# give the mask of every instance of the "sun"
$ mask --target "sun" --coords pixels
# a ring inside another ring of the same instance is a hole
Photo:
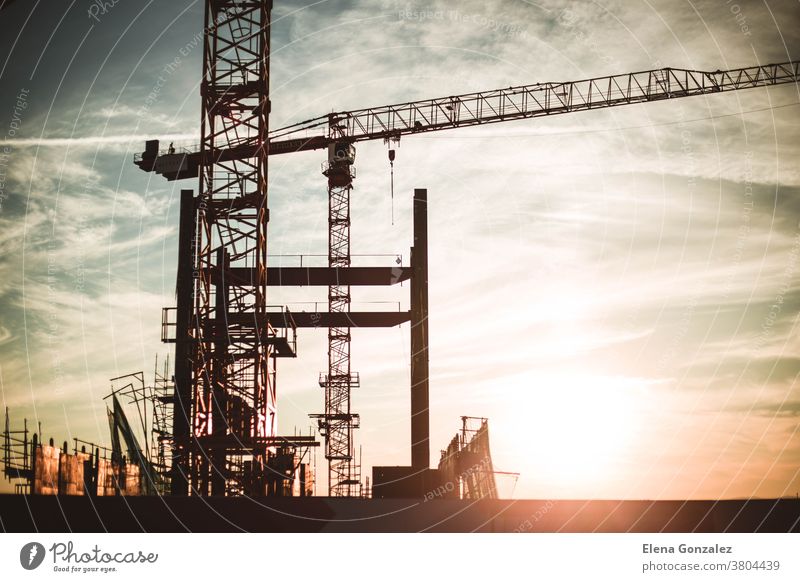
[[[632,378],[565,372],[542,375],[529,374],[514,388],[515,405],[524,406],[527,410],[525,423],[519,426],[524,429],[524,456],[525,472],[538,484],[547,484],[555,490],[565,492],[578,488],[583,489],[588,484],[615,480],[628,454],[635,446],[641,416],[637,414],[645,381]]]

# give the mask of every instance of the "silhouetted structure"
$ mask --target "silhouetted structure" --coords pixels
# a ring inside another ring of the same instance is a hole
[[[328,371],[318,379],[325,392],[325,412],[316,415],[329,463],[329,494],[344,496],[357,495],[361,486],[360,469],[354,461],[353,430],[359,426],[359,416],[351,411],[351,389],[360,385],[359,375],[350,369],[350,327],[400,324],[405,316],[350,312],[350,280],[359,277],[350,268],[350,195],[354,178],[355,142],[373,140],[396,141],[406,135],[624,105],[794,82],[798,81],[798,61],[713,72],[667,68],[567,82],[544,83],[333,113],[273,131],[268,130],[269,30],[269,2],[244,4],[206,1],[206,19],[202,137],[200,151],[160,152],[157,141],[147,142],[145,151],[133,159],[142,170],[156,172],[171,180],[200,177],[200,193],[189,220],[189,203],[182,204],[181,224],[196,225],[195,238],[181,237],[182,258],[193,252],[197,282],[193,284],[187,259],[179,266],[177,341],[176,381],[173,474],[173,493],[187,493],[190,480],[196,494],[243,492],[236,483],[242,453],[227,449],[232,434],[260,451],[249,461],[262,468],[274,441],[275,357],[296,355],[274,328],[279,320],[328,328]],[[327,148],[328,160],[322,169],[328,180],[328,270],[306,275],[266,267],[266,176],[268,155]],[[412,432],[411,471],[423,489],[438,480],[429,468],[427,359],[427,274],[412,278]],[[264,298],[275,277],[280,284],[305,279],[328,285],[329,312],[312,314],[264,313]],[[231,407],[257,418],[262,412],[273,420],[242,431],[235,428],[238,416],[230,417]],[[382,468],[372,476],[375,490],[384,485],[384,473],[395,469]],[[243,370],[270,370],[253,384]],[[422,273],[426,260],[417,255],[411,268]],[[226,61],[217,50],[246,56]],[[415,247],[427,230],[417,232],[415,219]]]
[[[122,455],[119,446],[115,451],[75,437],[73,450],[70,454],[66,440],[60,448],[55,446],[52,438],[48,444],[41,443],[36,433],[29,435],[27,419],[24,420],[24,430],[12,431],[7,408],[2,443],[4,475],[8,480],[15,482],[15,492],[28,495],[95,496],[139,496],[153,491],[151,481],[142,478],[142,456],[136,461]]]

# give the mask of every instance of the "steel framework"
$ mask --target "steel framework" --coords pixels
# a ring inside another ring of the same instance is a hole
[[[160,476],[159,482],[160,486],[159,494],[166,494],[170,491],[171,463],[171,454],[173,447],[173,427],[174,411],[172,405],[174,401],[174,384],[170,377],[170,363],[168,357],[164,363],[162,371],[159,373],[158,358],[156,359],[153,384],[149,396],[152,402],[152,421],[151,462]]]
[[[185,450],[179,457],[192,493],[202,495],[257,494],[263,487],[263,474],[266,469],[270,437],[276,436],[276,396],[272,340],[276,335],[266,320],[268,114],[270,23],[271,1],[206,0],[202,87],[201,147],[199,161],[199,193],[193,254],[196,277],[194,285],[191,437],[185,438],[189,431],[176,430],[176,448]],[[244,155],[221,161],[218,152],[249,140],[261,145]],[[229,270],[236,267],[251,268],[255,281],[236,285],[229,280]],[[228,323],[229,316],[242,316],[261,323],[245,327]]]
[[[351,344],[351,332],[348,321],[341,321],[342,325],[328,327],[328,371],[320,375],[319,384],[324,390],[324,413],[311,416],[318,419],[319,433],[325,437],[325,456],[328,462],[328,491],[330,496],[361,496],[360,466],[355,463],[353,433],[359,425],[359,415],[351,412],[351,390],[359,386],[359,374],[351,370],[350,350]],[[328,179],[328,198],[329,202],[328,223],[328,266],[332,269],[347,269],[351,266],[350,243],[350,198],[355,174],[351,159],[332,159],[323,165],[323,173]],[[350,286],[339,281],[328,287],[329,313],[349,313],[351,304]]]
[[[2,444],[3,462],[3,475],[10,481],[14,481],[15,493],[22,494],[31,494],[33,478],[32,456],[35,452],[30,445],[27,419],[24,419],[24,430],[10,430],[9,410],[6,406],[5,413],[5,420]],[[36,436],[34,432],[33,438],[35,443]]]
[[[383,106],[330,114],[272,132],[274,153],[283,153],[282,139],[298,132],[321,126],[336,127],[353,142],[378,139],[398,138],[403,135],[587,110],[794,82],[798,82],[800,61],[789,62],[713,72],[666,68],[566,82],[547,82]],[[305,149],[323,147],[325,143],[307,139]]]

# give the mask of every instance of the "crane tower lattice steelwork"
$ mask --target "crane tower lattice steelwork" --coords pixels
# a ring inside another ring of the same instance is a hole
[[[359,425],[359,415],[351,411],[351,390],[359,386],[359,374],[351,370],[350,350],[351,344],[351,331],[349,327],[336,326],[328,328],[328,371],[320,375],[319,384],[324,390],[324,413],[311,415],[318,420],[319,431],[325,438],[325,455],[328,462],[328,490],[330,496],[360,496],[361,486],[359,467],[355,462],[353,432]],[[354,147],[345,141],[330,143],[328,161],[323,164],[323,174],[327,177],[329,206],[328,223],[328,267],[337,269],[349,268],[351,264],[350,245],[350,195],[353,188],[355,152]],[[351,304],[350,286],[343,284],[328,286],[329,312],[334,313],[349,313]]]
[[[195,274],[190,387],[177,386],[182,412],[175,413],[174,424],[189,422],[189,427],[176,429],[176,457],[174,461],[173,491],[185,492],[187,483],[195,494],[214,495],[253,493],[259,490],[258,476],[266,467],[269,439],[276,435],[276,398],[272,340],[277,336],[266,320],[267,192],[270,0],[251,2],[210,0],[206,1],[202,88],[201,145],[199,155],[199,194],[196,211],[196,234],[192,250]],[[247,154],[220,161],[216,152],[234,147],[246,139],[262,144]],[[231,268],[250,267],[256,279],[247,285],[229,284]],[[259,323],[246,327],[235,324],[244,317]]]

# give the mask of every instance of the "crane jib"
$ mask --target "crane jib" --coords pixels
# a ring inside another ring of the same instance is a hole
[[[797,82],[800,78],[798,68],[800,60],[781,63],[726,70],[708,71],[666,68],[560,83],[540,83],[329,114],[274,131],[267,147],[270,155],[275,155],[322,149],[335,142],[357,142],[375,140],[396,140],[406,135],[610,107]],[[160,151],[156,140],[148,142],[145,152],[135,156],[134,161],[141,169],[158,173],[171,180],[195,177],[201,160],[210,157],[218,162],[254,157],[261,147],[253,138],[233,148],[212,152],[194,150]],[[308,132],[328,125],[328,135],[313,135],[308,138]]]

